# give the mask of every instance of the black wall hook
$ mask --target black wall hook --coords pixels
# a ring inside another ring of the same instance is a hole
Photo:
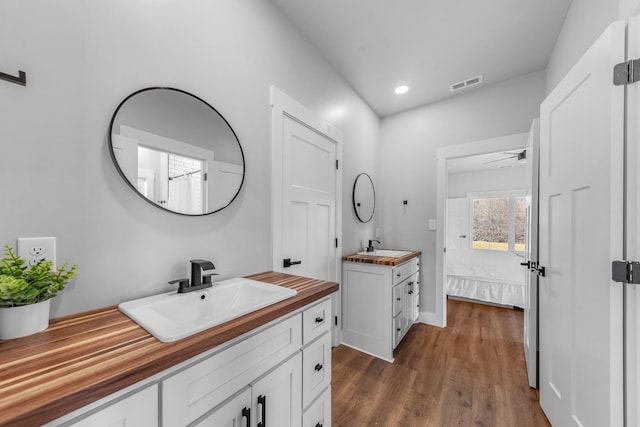
[[[19,75],[18,77],[14,76],[4,73],[0,72],[0,79],[24,86],[26,86],[26,73],[23,71],[19,71]]]

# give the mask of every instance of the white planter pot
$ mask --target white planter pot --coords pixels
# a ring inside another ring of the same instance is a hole
[[[49,324],[50,299],[42,302],[30,305],[6,308],[0,308],[0,340],[17,338],[27,336],[41,331],[47,328]]]

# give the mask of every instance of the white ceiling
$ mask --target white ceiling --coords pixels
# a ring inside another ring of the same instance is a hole
[[[436,101],[451,96],[449,85],[481,74],[485,77],[483,84],[456,93],[461,93],[545,68],[572,0],[271,0],[320,51],[325,57],[370,106],[382,117]],[[402,84],[410,86],[409,92],[401,96],[394,94],[394,88]]]

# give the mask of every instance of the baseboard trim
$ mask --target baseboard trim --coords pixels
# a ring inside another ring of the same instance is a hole
[[[342,345],[353,349],[366,354],[372,356],[390,363],[394,363],[394,359],[388,359],[364,350],[355,346],[342,342],[341,346]]]
[[[432,326],[443,328],[444,326],[441,316],[437,313],[431,312],[420,312],[419,319],[420,323],[423,323]]]

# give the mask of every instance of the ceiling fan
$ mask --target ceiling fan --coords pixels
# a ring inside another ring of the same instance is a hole
[[[504,152],[500,154],[507,154],[510,156],[499,159],[493,160],[486,162],[482,164],[486,164],[503,161],[514,158],[518,160],[516,161],[521,161],[526,159],[526,149],[524,149],[524,150],[516,152]]]

